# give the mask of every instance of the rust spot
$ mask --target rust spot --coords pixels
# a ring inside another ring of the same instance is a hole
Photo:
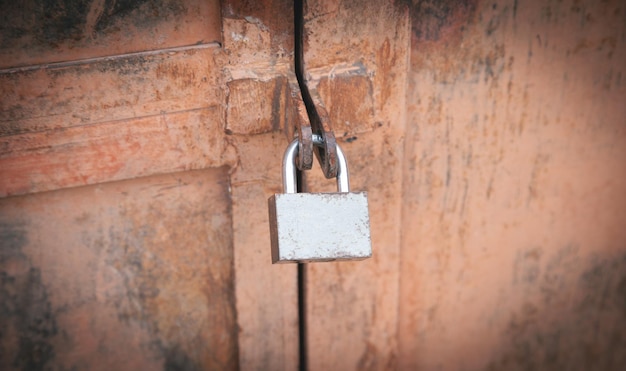
[[[285,116],[281,115],[281,112],[284,112],[286,108],[288,96],[287,93],[287,79],[281,76],[276,78],[275,85],[273,91],[271,108],[272,106],[271,116],[270,123],[271,121],[273,131],[278,131],[284,124]]]
[[[504,45],[493,38],[500,33],[504,24],[516,14],[515,4],[501,6],[476,0],[438,1],[414,1],[410,7],[412,26],[412,37],[411,70],[416,71],[427,71],[433,74],[436,81],[444,83],[453,83],[458,79],[474,82],[485,82],[496,83],[503,72],[512,66],[514,60],[508,57]],[[490,39],[489,43],[484,41]]]
[[[569,245],[562,248],[542,263],[542,249],[534,248],[521,252],[515,262],[515,286],[524,296],[524,302],[510,316],[503,337],[505,341],[486,370],[517,369],[600,369],[604,370],[619,369],[626,359],[626,326],[626,254],[623,250],[612,255],[602,256],[596,254],[582,257],[577,246]]]
[[[479,5],[477,0],[449,0],[445,1],[423,0],[412,0],[409,9],[412,27],[411,38],[411,68],[415,71],[423,70],[435,72],[437,81],[448,82],[454,81],[459,74],[473,73],[472,61],[481,60],[483,57],[480,51],[474,49],[474,40],[465,40],[470,33],[469,30],[474,23],[474,19]]]

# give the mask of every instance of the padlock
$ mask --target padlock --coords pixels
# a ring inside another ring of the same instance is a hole
[[[335,260],[359,260],[372,257],[367,192],[349,193],[349,176],[347,162],[338,144],[337,149],[338,170],[337,181],[338,193],[297,193],[297,184],[295,159],[298,153],[298,140],[296,139],[288,147],[283,158],[283,181],[284,193],[272,196],[268,199],[272,258],[273,263],[334,261]]]

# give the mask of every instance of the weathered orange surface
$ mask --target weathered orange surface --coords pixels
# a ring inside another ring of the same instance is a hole
[[[626,140],[626,88],[623,77],[626,72],[626,10],[622,1],[567,1],[495,2],[432,2],[414,8],[405,147],[399,328],[400,364],[401,369],[582,370],[622,370],[626,365]]]
[[[0,369],[87,369],[91,370],[134,369],[234,369],[237,365],[236,322],[234,309],[232,232],[226,168],[171,174],[0,200],[0,270],[2,274],[0,337]]]
[[[221,27],[220,44],[204,44],[191,50],[152,53],[0,73],[0,192],[2,205],[5,237],[0,243],[0,273],[18,280],[2,282],[2,294],[23,286],[9,303],[24,312],[0,323],[0,343],[22,361],[49,367],[72,365],[83,370],[102,360],[102,367],[143,368],[290,370],[298,368],[298,323],[305,320],[308,367],[312,370],[624,369],[626,362],[626,230],[626,104],[624,81],[626,54],[626,10],[620,1],[565,0],[561,1],[306,1],[305,50],[308,84],[318,90],[350,166],[352,188],[369,192],[374,257],[366,261],[313,264],[306,266],[305,318],[298,318],[296,265],[271,266],[267,198],[281,189],[280,161],[298,116],[290,96],[293,83],[292,1],[224,0],[218,17],[204,31]],[[310,191],[332,191],[335,187],[316,166],[304,176]],[[187,38],[168,31],[167,46],[187,44]],[[44,60],[53,52],[35,45],[29,50]],[[147,4],[138,2],[137,12],[115,17],[140,17]],[[170,27],[178,21],[164,14],[158,21]],[[119,289],[119,277],[101,267],[117,270],[126,280]],[[129,294],[114,302],[108,292]],[[124,250],[112,259],[102,252]],[[202,17],[183,18],[203,23]]]
[[[96,60],[91,63],[0,74],[0,93],[3,98],[0,102],[0,132],[3,136],[31,132],[37,132],[123,120],[209,107],[220,104],[224,98],[220,87],[221,63],[215,59],[219,56],[219,44],[206,44],[197,49],[144,56],[129,55],[110,60]]]
[[[382,2],[358,1],[341,3],[323,2],[310,5],[307,25],[308,34],[305,58],[312,70],[311,74],[319,83],[320,94],[329,111],[339,142],[347,157],[351,176],[351,186],[354,191],[368,191],[373,257],[364,261],[343,263],[311,264],[307,266],[307,318],[308,364],[311,370],[339,369],[344,370],[392,369],[397,366],[398,287],[400,275],[398,268],[401,243],[402,172],[406,74],[408,65],[409,21],[406,8]],[[336,188],[334,182],[324,179],[317,165],[306,177],[308,189],[312,192],[326,191],[333,192]]]

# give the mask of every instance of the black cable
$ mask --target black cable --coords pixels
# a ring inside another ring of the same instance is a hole
[[[299,371],[307,371],[307,343],[306,339],[307,335],[306,326],[307,319],[306,314],[306,263],[298,263],[297,268],[298,312],[298,326],[299,348]],[[301,193],[304,189],[304,175],[302,171],[297,171],[296,175],[297,179],[297,192]]]
[[[303,263],[298,263],[297,270],[298,309],[298,326],[299,348],[299,371],[307,371],[307,355],[306,332],[306,265]],[[304,7],[303,0],[294,0],[294,35],[295,73],[302,91],[302,85],[306,90],[306,84],[304,83],[303,68],[303,49],[304,15],[303,17]],[[297,170],[297,191],[302,193],[303,177],[303,173]]]

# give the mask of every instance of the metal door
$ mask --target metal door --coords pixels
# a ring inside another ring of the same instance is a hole
[[[299,289],[296,266],[271,266],[266,199],[280,190],[281,155],[293,132],[294,112],[289,85],[293,67],[293,3],[287,0],[29,1],[0,4],[0,365],[2,369],[223,369],[294,370],[305,363],[310,370],[449,369],[622,369],[626,363],[624,293],[626,285],[626,166],[625,89],[626,11],[619,1],[308,1],[305,10],[307,76],[327,107],[336,137],[350,162],[352,190],[368,190],[374,254],[368,261],[307,264]],[[306,174],[307,187],[318,192],[335,188],[316,168]]]

